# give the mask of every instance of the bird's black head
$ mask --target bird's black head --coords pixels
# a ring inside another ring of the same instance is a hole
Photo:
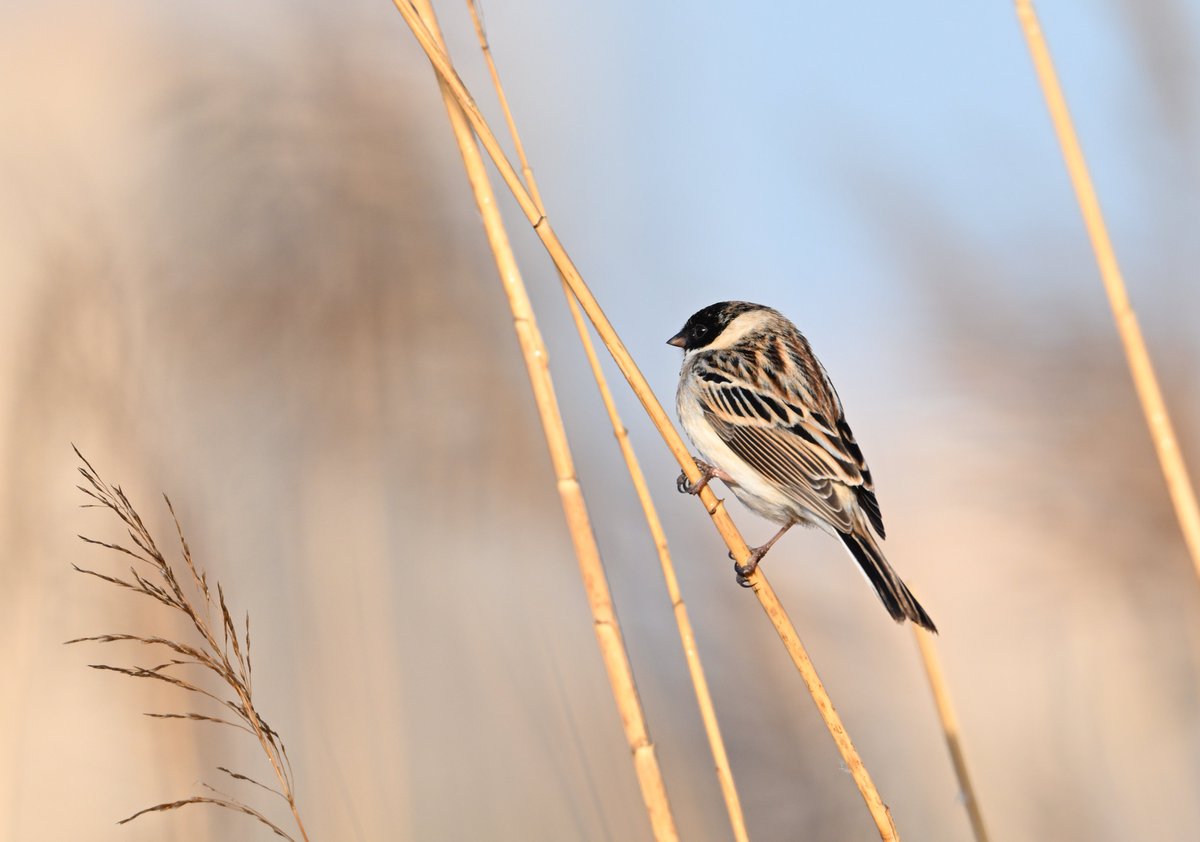
[[[704,348],[716,340],[736,317],[747,312],[768,309],[760,305],[738,301],[727,301],[713,304],[693,314],[678,333],[666,342],[687,351]]]

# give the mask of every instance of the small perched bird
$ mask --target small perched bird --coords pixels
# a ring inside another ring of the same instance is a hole
[[[841,402],[827,374],[802,333],[779,312],[758,304],[733,301],[716,303],[695,313],[668,343],[685,350],[677,394],[677,409],[682,425],[704,459],[695,460],[703,475],[693,484],[682,474],[677,485],[681,492],[696,494],[715,477],[724,481],[747,507],[783,527],[765,545],[753,550],[748,565],[735,564],[739,583],[745,585],[764,554],[796,523],[819,527],[842,540],[896,622],[908,619],[935,633],[934,623],[884,557],[877,540],[886,535],[870,472],[846,420]]]

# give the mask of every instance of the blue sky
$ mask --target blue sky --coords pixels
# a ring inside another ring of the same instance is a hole
[[[821,323],[855,322],[879,331],[920,318],[903,310],[910,297],[897,251],[907,248],[904,233],[887,231],[886,218],[897,213],[934,233],[946,218],[975,250],[994,250],[1018,267],[1035,264],[1047,242],[1066,270],[1096,283],[1088,294],[1103,302],[1088,246],[1012,4],[693,4],[685,8],[636,4],[488,4],[488,30],[556,226],[589,280],[638,351],[651,354],[650,337],[666,336],[690,311],[719,298],[755,298],[785,309],[827,347],[841,335],[861,347],[853,331],[820,331]],[[1193,70],[1200,27],[1195,11],[1166,3],[1145,4],[1138,13],[1110,3],[1044,3],[1038,6],[1138,308],[1154,324],[1197,298],[1163,273],[1164,247],[1180,249],[1179,262],[1191,247],[1178,236],[1180,210],[1195,208],[1196,156],[1170,146],[1168,118],[1190,125],[1197,91],[1184,84],[1185,106],[1165,115],[1140,45],[1177,75]],[[441,12],[455,51],[482,101],[489,102],[463,15],[449,7]],[[1135,38],[1134,14],[1163,17],[1178,40],[1148,46]],[[1041,294],[1033,271],[1012,276],[1013,294]]]

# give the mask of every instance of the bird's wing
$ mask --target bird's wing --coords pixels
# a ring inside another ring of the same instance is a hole
[[[853,531],[856,502],[882,538],[884,530],[869,471],[833,394],[833,405],[839,409],[839,418],[830,419],[798,397],[769,383],[757,383],[745,376],[746,368],[735,365],[723,365],[720,357],[707,361],[694,372],[700,385],[700,399],[706,418],[723,441],[738,455],[794,501],[816,513],[843,532]]]

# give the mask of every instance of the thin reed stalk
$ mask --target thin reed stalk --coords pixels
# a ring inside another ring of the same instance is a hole
[[[613,358],[688,479],[693,482],[701,477],[693,458],[625,346],[575,266],[549,222],[526,189],[447,55],[407,0],[393,2],[465,116],[561,274],[582,306]],[[799,672],[848,769],[884,842],[900,838],[889,812],[842,723],[794,627],[760,567],[749,578],[753,590]],[[744,564],[749,558],[749,549],[724,506],[708,486],[698,495],[735,559]]]
[[[968,816],[976,842],[989,842],[978,798],[968,771],[960,734],[960,728],[932,636],[914,623],[912,627],[935,703],[943,732]]]
[[[443,82],[439,82],[449,118],[509,303],[557,480],[557,485],[593,617],[595,631],[618,709],[655,839],[664,842],[679,839],[656,752],[650,735],[613,605],[603,565],[575,469],[548,366],[547,353],[480,154],[472,130],[456,100]],[[413,22],[432,38],[439,51],[446,49],[429,0],[415,0],[415,8],[405,0],[396,0],[397,9],[415,17]]]
[[[1196,572],[1200,577],[1200,509],[1137,318],[1131,304],[1079,141],[1052,61],[1048,46],[1031,0],[1015,0],[1016,11],[1054,127],[1092,246],[1133,379],[1177,517]]]
[[[668,592],[718,780],[736,842],[749,842],[745,819],[685,602],[682,597],[665,533],[627,430],[621,418],[579,305],[565,280],[560,277],[571,315],[651,534]],[[544,206],[518,130],[510,108],[475,0],[466,0],[472,20],[521,168],[524,181],[540,212],[544,213]]]

